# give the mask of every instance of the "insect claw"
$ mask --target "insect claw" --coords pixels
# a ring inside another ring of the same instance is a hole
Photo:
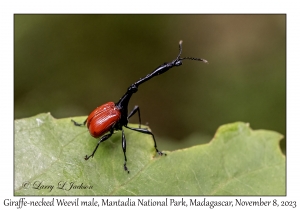
[[[157,152],[160,156],[165,155],[166,155],[166,154],[158,150],[157,151]]]
[[[124,165],[124,170],[127,171],[128,175],[130,173],[126,165],[126,162]]]

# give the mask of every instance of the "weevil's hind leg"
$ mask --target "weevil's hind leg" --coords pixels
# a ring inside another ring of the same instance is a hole
[[[110,138],[113,133],[113,131],[111,132],[110,133],[105,135],[101,137],[96,146],[92,154],[88,156],[86,155],[84,159],[87,160],[91,157],[93,157],[99,146],[101,142],[103,142],[109,138]]]
[[[85,126],[86,125],[87,119],[82,123],[79,123],[77,122],[72,119],[71,120],[74,124],[76,126]]]
[[[139,122],[139,128],[141,128],[141,122],[140,111],[139,106],[136,105],[130,113],[127,118],[128,119],[132,116],[137,112],[138,112]]]
[[[146,129],[142,128],[131,128],[127,126],[125,126],[126,128],[139,132],[146,134],[152,135],[152,136],[154,143],[154,147],[157,153],[162,156],[162,155],[166,155],[166,154],[158,150],[157,147],[156,141],[153,133]]]
[[[124,170],[128,172],[129,174],[129,171],[126,165],[127,161],[126,152],[126,140],[123,128],[122,131],[122,147],[124,155]]]

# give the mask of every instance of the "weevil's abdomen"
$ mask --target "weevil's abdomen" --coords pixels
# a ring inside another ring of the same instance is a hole
[[[116,107],[114,102],[109,102],[107,103],[102,105],[98,107],[93,111],[90,113],[87,119],[87,129],[88,127],[90,133],[93,137],[97,138],[101,136],[105,133],[109,131],[110,131],[111,127],[117,123],[121,116],[121,114],[120,110]]]

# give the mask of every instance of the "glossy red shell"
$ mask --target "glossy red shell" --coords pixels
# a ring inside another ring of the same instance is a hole
[[[97,138],[101,136],[105,133],[109,131],[116,122],[120,119],[121,115],[121,114],[120,110],[116,107],[114,102],[107,102],[109,103],[103,104],[104,105],[98,107],[93,111],[90,113],[87,119],[87,126],[91,135],[96,138]]]

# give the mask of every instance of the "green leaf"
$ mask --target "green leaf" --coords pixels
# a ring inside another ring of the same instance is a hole
[[[240,122],[224,125],[219,128],[212,141],[208,144],[196,145],[192,147],[171,152],[166,152],[167,156],[156,156],[151,136],[126,129],[125,133],[127,141],[127,163],[130,173],[126,173],[123,168],[124,158],[122,150],[120,131],[115,133],[111,138],[100,145],[94,157],[85,162],[84,156],[91,154],[97,143],[97,139],[90,136],[87,128],[74,126],[70,118],[62,119],[54,119],[49,113],[35,116],[27,119],[15,120],[15,195],[285,195],[285,158],[280,151],[279,144],[282,135],[272,131],[260,130],[252,131],[248,124]],[[81,123],[86,117],[78,117],[73,119]],[[159,138],[157,138],[158,147],[159,149]],[[69,189],[72,184],[73,188]]]

